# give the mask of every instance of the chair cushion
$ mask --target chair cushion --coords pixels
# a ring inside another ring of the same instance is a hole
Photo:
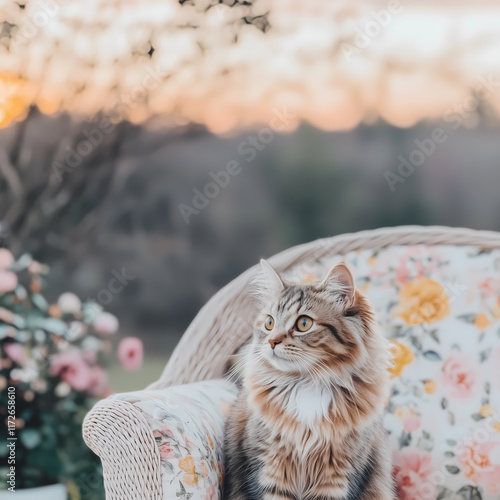
[[[393,387],[385,422],[394,451],[395,469],[399,498],[405,500],[428,499],[500,499],[500,250],[487,251],[474,247],[435,246],[395,246],[384,249],[347,253],[344,259],[355,271],[358,285],[375,307],[382,329],[395,346],[395,361],[392,369]],[[289,279],[312,281],[323,277],[331,266],[339,262],[341,258],[318,258],[301,265],[288,275]]]
[[[237,394],[235,386],[223,380],[213,380],[169,388],[162,390],[145,390],[129,393],[118,394],[111,397],[130,402],[143,413],[154,434],[160,453],[163,496],[161,500],[216,500],[220,498],[223,478],[223,435],[226,415]]]

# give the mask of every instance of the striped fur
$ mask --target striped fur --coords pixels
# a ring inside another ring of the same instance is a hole
[[[243,385],[239,398],[232,410],[227,423],[225,450],[226,457],[224,499],[232,500],[394,500],[390,453],[382,423],[384,407],[388,397],[388,365],[390,356],[386,342],[377,330],[373,312],[365,297],[355,289],[349,270],[343,264],[334,268],[321,284],[290,284],[281,279],[268,264],[263,262],[263,278],[258,284],[258,294],[262,303],[261,313],[257,319],[252,343],[247,352],[244,364]],[[313,327],[307,332],[300,332],[296,320],[304,315],[313,319]],[[266,330],[266,323],[273,323],[272,331]]]

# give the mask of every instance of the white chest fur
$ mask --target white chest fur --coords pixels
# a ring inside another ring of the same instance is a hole
[[[284,390],[282,396],[284,405],[288,414],[305,424],[312,426],[317,419],[328,418],[329,409],[334,401],[334,397],[333,390],[325,385],[319,385],[308,382],[301,382],[299,381]]]

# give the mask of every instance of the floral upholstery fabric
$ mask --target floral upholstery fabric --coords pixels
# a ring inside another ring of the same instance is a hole
[[[470,500],[500,499],[500,251],[484,251],[480,248],[443,246],[395,246],[383,250],[354,252],[346,255],[344,260],[354,269],[358,285],[375,307],[380,325],[394,347],[394,366],[390,368],[393,386],[385,421],[394,453],[395,473],[399,498],[403,500],[437,499]],[[339,262],[340,258],[311,261],[297,268],[287,277],[308,282],[323,277],[331,266]]]
[[[111,397],[130,402],[143,413],[154,434],[160,453],[162,472],[163,500],[217,500],[221,498],[221,487],[223,479],[223,437],[226,414],[237,395],[236,387],[223,380],[214,380],[159,390],[146,390],[130,393],[118,394]]]
[[[473,247],[435,246],[396,246],[381,250],[353,252],[343,258],[355,272],[358,285],[375,307],[381,328],[394,345],[394,364],[390,369],[393,385],[385,420],[394,454],[395,474],[399,500],[500,500],[500,251],[486,251]],[[222,477],[222,448],[225,416],[236,395],[236,389],[224,381],[208,381],[157,391],[143,391],[115,396],[132,402],[144,413],[154,432],[161,455],[164,500],[219,500]],[[329,269],[342,258],[314,259],[298,267],[286,276],[290,279],[310,282],[323,278]]]

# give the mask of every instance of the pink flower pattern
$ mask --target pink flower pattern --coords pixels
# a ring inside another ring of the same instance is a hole
[[[175,498],[181,500],[221,500],[223,477],[222,469],[223,457],[223,438],[226,413],[238,394],[233,384],[223,380],[213,380],[155,391],[149,390],[123,394],[116,394],[110,397],[132,402],[144,415],[151,428],[158,447],[162,468],[162,481],[164,489],[164,498]]]
[[[62,380],[66,382],[74,389],[78,391],[84,391],[88,390],[92,383],[92,376],[93,376],[91,368],[84,359],[82,353],[78,351],[69,351],[56,355],[52,360],[49,372],[52,376],[60,376]]]
[[[392,395],[388,403],[385,424],[394,454],[394,471],[399,500],[460,500],[464,499],[495,500],[500,499],[500,336],[500,250],[487,250],[471,247],[435,246],[396,246],[385,249],[356,251],[343,255],[312,260],[290,271],[290,275],[308,280],[311,275],[322,276],[334,265],[343,260],[354,269],[359,286],[375,307],[378,321],[385,335],[399,345],[405,345],[412,351],[405,356],[404,369],[395,371]],[[402,289],[424,278],[440,284],[450,308],[435,321],[410,324],[397,314]]]
[[[421,498],[432,498],[436,491],[435,486],[431,480],[431,475],[434,470],[432,466],[432,457],[430,453],[417,449],[409,449],[402,452],[396,452],[394,455],[394,467],[398,498],[401,500],[417,500]]]
[[[310,281],[312,276],[324,276],[329,268],[343,259],[355,270],[359,285],[375,307],[381,328],[388,338],[408,347],[404,370],[399,370],[393,379],[393,392],[387,406],[385,425],[394,454],[394,474],[398,498],[402,500],[498,500],[500,496],[500,374],[500,314],[496,308],[500,302],[500,250],[487,251],[473,247],[392,247],[374,252],[369,250],[312,260],[290,271],[290,276]],[[221,381],[209,381],[201,383],[169,388],[162,391],[148,391],[112,396],[131,400],[144,414],[154,433],[161,461],[164,497],[185,500],[218,500],[221,496],[221,485],[223,480],[222,453],[225,412],[235,397],[236,389]],[[416,280],[430,278],[441,286],[449,300],[449,309],[435,321],[412,325],[396,314],[401,290]]]
[[[479,366],[475,365],[472,357],[458,352],[452,352],[444,361],[442,367],[442,372],[439,378],[441,383],[444,387],[448,388],[450,397],[462,399],[466,399],[474,396],[477,383],[477,374]]]
[[[118,356],[121,364],[124,369],[129,370],[136,370],[140,369],[142,365],[143,353],[143,346],[141,340],[137,338],[133,337],[125,337],[120,343],[118,349]]]

